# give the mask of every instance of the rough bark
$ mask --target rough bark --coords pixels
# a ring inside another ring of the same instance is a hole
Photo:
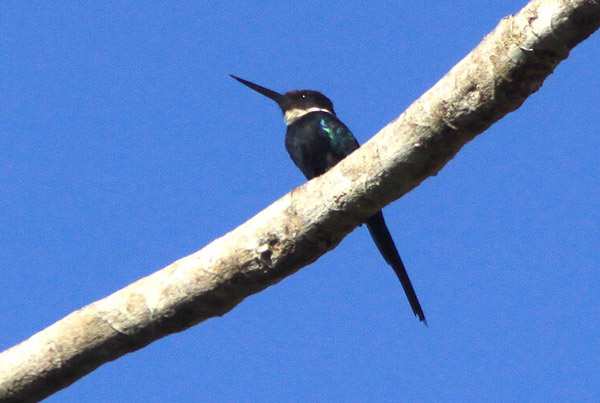
[[[104,363],[140,348],[153,341],[212,317],[223,315],[246,297],[271,285],[307,265],[338,244],[340,240],[373,213],[409,191],[430,175],[435,175],[462,146],[503,116],[519,107],[527,97],[540,88],[544,80],[572,49],[600,26],[600,2],[588,0],[533,0],[516,15],[506,18],[466,57],[432,88],[361,148],[326,174],[292,191],[242,225],[198,251],[173,263],[165,268],[71,314],[19,344],[0,354],[0,401],[36,401],[60,390]]]

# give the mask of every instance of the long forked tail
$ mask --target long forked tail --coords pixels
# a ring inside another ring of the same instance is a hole
[[[366,223],[371,236],[384,259],[394,270],[402,285],[409,302],[414,313],[419,319],[427,325],[427,321],[415,291],[390,233],[385,222],[382,212],[380,211],[369,218]]]

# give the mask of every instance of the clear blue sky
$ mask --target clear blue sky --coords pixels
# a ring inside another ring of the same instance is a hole
[[[9,347],[87,303],[99,299],[197,249],[241,223],[304,181],[284,150],[282,116],[273,104],[227,77],[230,72],[280,91],[298,88],[320,89],[334,100],[338,114],[363,143],[425,91],[482,39],[503,17],[518,10],[526,1],[476,1],[436,2],[263,2],[3,1],[0,5],[0,185],[1,349]],[[411,401],[598,401],[600,397],[600,272],[598,128],[600,124],[600,36],[595,35],[576,49],[527,103],[464,148],[439,174],[384,210],[429,319],[428,329],[413,317],[393,272],[385,265],[363,227],[353,232],[338,248],[285,281],[243,302],[233,311],[108,364],[48,400],[54,402],[180,402]]]

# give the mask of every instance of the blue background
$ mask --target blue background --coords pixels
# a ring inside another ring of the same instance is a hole
[[[282,117],[275,105],[228,78],[230,72],[280,91],[298,88],[320,89],[334,100],[338,114],[363,143],[437,81],[505,16],[517,11],[525,1],[437,2],[260,2],[4,1],[0,4],[0,185],[1,349],[8,348],[81,306],[103,297],[197,249],[241,223],[304,181],[284,150]],[[599,401],[600,393],[599,175],[598,152],[600,36],[594,36],[578,47],[527,103],[464,148],[439,174],[384,210],[430,322],[427,329],[413,317],[393,272],[384,264],[364,228],[354,231],[339,247],[308,268],[246,301],[222,318],[209,321],[108,364],[48,400],[57,402],[286,401]]]

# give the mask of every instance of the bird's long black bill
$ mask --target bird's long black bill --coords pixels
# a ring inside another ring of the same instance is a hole
[[[231,74],[229,76],[236,80],[255,91],[271,99],[279,104],[282,97],[282,95],[272,90],[266,88],[254,83]]]
[[[402,285],[408,300],[415,315],[427,326],[427,322],[425,316],[415,291],[389,231],[385,222],[382,212],[380,211],[367,220],[367,227],[377,247],[387,263],[393,268]]]

